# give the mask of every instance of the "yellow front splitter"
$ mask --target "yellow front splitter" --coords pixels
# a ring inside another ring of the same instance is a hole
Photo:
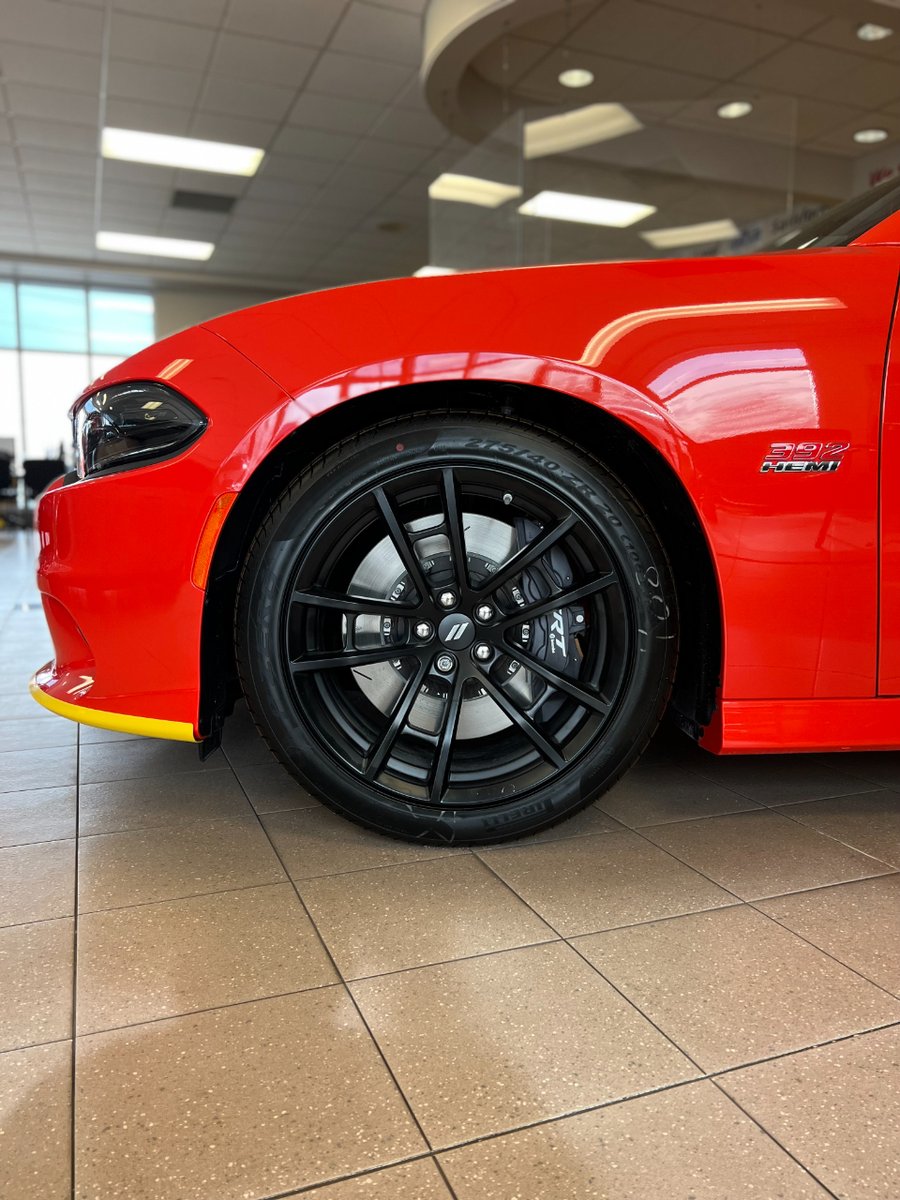
[[[55,698],[40,688],[34,676],[29,683],[30,694],[39,704],[55,714],[85,725],[127,734],[196,743],[193,727],[190,723],[143,717],[88,708]]]

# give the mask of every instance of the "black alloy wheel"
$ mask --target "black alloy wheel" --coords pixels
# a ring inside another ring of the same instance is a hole
[[[665,556],[641,510],[602,466],[545,431],[480,416],[424,416],[374,428],[335,449],[303,474],[278,500],[257,535],[241,577],[237,629],[239,665],[250,710],[281,761],[331,808],[372,829],[425,842],[480,843],[515,837],[548,826],[580,809],[614,781],[640,752],[658,722],[669,692],[675,659],[675,604]]]

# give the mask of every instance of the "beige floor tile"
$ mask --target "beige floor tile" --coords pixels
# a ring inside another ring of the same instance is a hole
[[[67,839],[0,849],[0,926],[50,919],[70,915],[74,912],[75,890],[75,839]]]
[[[133,735],[86,725],[81,725],[79,729],[79,739],[82,745],[101,742],[120,742],[141,740],[141,735]]]
[[[707,1072],[797,1049],[900,1019],[900,1003],[754,910],[740,907],[579,938],[574,945],[618,988]]]
[[[196,746],[187,743],[147,738],[140,738],[127,741],[88,743],[81,745],[79,771],[81,783],[93,783],[187,772],[199,772],[225,768],[229,765],[221,751],[217,751],[204,762],[200,761]]]
[[[459,1200],[657,1200],[662,1197],[697,1200],[825,1200],[830,1195],[711,1083],[702,1082],[639,1098],[448,1152],[439,1157]]]
[[[223,735],[222,746],[227,758],[233,766],[246,766],[271,764],[276,762],[275,757],[244,710],[233,715],[226,723]]]
[[[46,747],[58,747],[75,746],[78,728],[76,724],[63,718],[49,723],[38,717],[30,717],[25,719],[11,720],[0,722],[0,752],[20,750],[33,750]]]
[[[72,1051],[70,1042],[60,1042],[49,1045],[37,1046],[0,1055],[0,1195],[11,1200],[69,1200],[71,1193],[71,1095]]]
[[[655,826],[642,831],[652,841],[746,901],[881,874],[891,870],[890,866],[845,846],[776,812],[760,811],[672,825]]]
[[[34,789],[37,784],[47,787],[73,786],[76,782],[77,750],[74,743],[70,746],[17,750],[0,753],[0,793]]]
[[[755,809],[759,807],[755,802],[712,782],[704,777],[675,766],[650,766],[638,765],[598,801],[603,809],[628,827],[635,828],[668,822],[674,822]]]
[[[238,1200],[281,1193],[401,1159],[426,1149],[352,1002],[340,986],[247,1004],[81,1038],[78,1044],[76,1119],[78,1200]]]
[[[508,1129],[695,1076],[696,1070],[674,1047],[566,945],[552,943],[361,981],[350,985],[400,1085],[433,1144],[439,1146]]]
[[[514,847],[479,852],[479,856],[558,932],[568,936],[734,903],[734,898],[634,833],[625,831],[522,848]]]
[[[78,1033],[91,1032],[331,984],[338,978],[292,886],[287,883],[82,915],[79,919],[78,950]]]
[[[875,786],[890,788],[900,788],[900,752],[858,752],[828,755],[828,764],[843,775],[850,775],[867,780],[870,787]]]
[[[411,861],[423,861],[461,852],[439,846],[420,846],[379,835],[345,820],[323,806],[314,808],[274,813],[263,817],[264,824],[293,879],[298,880],[319,876],[367,869]]]
[[[754,755],[722,756],[702,755],[690,768],[717,783],[767,806],[786,804],[868,791],[879,786],[868,779],[836,767],[843,756],[814,756],[800,754],[796,755]]]
[[[350,1180],[314,1189],[306,1195],[316,1200],[452,1200],[451,1195],[432,1160],[420,1160],[414,1162],[384,1169]]]
[[[301,894],[345,978],[356,978],[555,939],[557,935],[472,855],[467,855],[310,880],[301,885]]]
[[[46,722],[56,723],[63,719],[40,706],[33,698],[28,690],[26,673],[11,692],[0,691],[0,721],[24,719],[40,719]],[[37,657],[31,667],[32,673],[38,661]]]
[[[784,814],[817,830],[895,867],[900,869],[900,792],[884,790],[856,796],[795,805],[784,810]]]
[[[79,832],[85,835],[159,826],[184,824],[197,820],[212,820],[249,814],[247,801],[233,773],[226,769],[158,776],[94,784],[82,784],[79,793]]]
[[[254,817],[249,817],[100,835],[79,839],[79,910],[83,912],[164,900],[283,881],[284,875],[268,840]]]
[[[867,880],[859,881],[758,902],[756,907],[888,991],[900,996],[900,873]]]
[[[73,969],[73,919],[67,918],[0,929],[0,1052],[17,1048],[71,1037]]]
[[[248,798],[257,812],[262,814],[287,810],[321,807],[319,801],[309,793],[278,763],[253,766],[236,766],[235,773]]]
[[[726,1075],[720,1081],[725,1090],[842,1200],[896,1200],[900,1190],[900,1032],[896,1026]]]
[[[20,845],[37,842],[74,838],[76,827],[76,792],[74,787],[42,788],[17,792],[0,793],[0,847]]]
[[[519,839],[509,846],[523,847],[589,834],[619,831],[624,827],[595,803],[546,830],[536,834],[528,835]]]

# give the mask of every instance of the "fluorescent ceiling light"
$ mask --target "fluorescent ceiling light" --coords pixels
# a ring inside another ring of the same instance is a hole
[[[717,114],[720,118],[727,119],[736,119],[748,115],[753,109],[753,105],[747,101],[732,101],[720,105],[717,109]]]
[[[96,247],[100,250],[141,255],[149,255],[205,261],[210,258],[215,248],[214,243],[107,231],[99,231],[96,236]]]
[[[524,215],[621,228],[629,226],[657,211],[654,206],[619,200],[550,191],[542,191],[520,206],[518,211]]]
[[[644,231],[639,235],[652,246],[661,249],[691,246],[730,240],[739,236],[739,229],[731,218],[671,228]]]
[[[421,277],[438,276],[456,274],[456,269],[429,264],[419,268],[413,273],[414,277]]]
[[[856,131],[853,135],[854,140],[858,143],[863,144],[872,144],[884,141],[889,137],[888,131],[882,128],[869,128]]]
[[[472,176],[450,173],[443,173],[429,185],[428,194],[431,199],[459,202],[493,208],[498,207],[509,200],[520,197],[522,193],[521,187]]]
[[[255,175],[264,155],[263,149],[212,141],[117,128],[105,127],[102,136],[103,157],[170,167],[245,176]]]
[[[857,29],[856,35],[860,40],[868,42],[880,41],[892,35],[893,30],[889,27],[870,22],[862,23]]]
[[[560,115],[533,120],[525,124],[524,152],[527,159],[536,158],[562,152],[613,139],[642,129],[642,125],[628,109],[616,103],[592,104]]]
[[[558,77],[559,83],[568,88],[581,88],[590,85],[595,79],[594,73],[587,69],[581,68],[568,68],[560,73]]]

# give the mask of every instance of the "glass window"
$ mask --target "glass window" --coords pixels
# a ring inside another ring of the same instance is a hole
[[[21,412],[18,353],[13,350],[1,349],[0,354],[0,453],[10,453],[13,458],[21,461],[23,446],[23,435],[21,419]]]
[[[15,300],[15,284],[3,282],[0,286],[0,348],[7,349],[15,349],[18,345]]]
[[[84,289],[22,283],[19,287],[19,311],[21,346],[27,350],[51,350],[83,353],[87,352],[87,327],[86,294]]]
[[[152,295],[92,289],[89,293],[90,323],[90,349],[93,354],[104,355],[116,355],[121,359],[149,345],[154,339],[154,307]]]
[[[26,420],[24,458],[37,459],[62,457],[68,461],[71,457],[72,432],[68,412],[74,401],[90,380],[89,362],[86,355],[31,351],[22,354],[23,387]]]

